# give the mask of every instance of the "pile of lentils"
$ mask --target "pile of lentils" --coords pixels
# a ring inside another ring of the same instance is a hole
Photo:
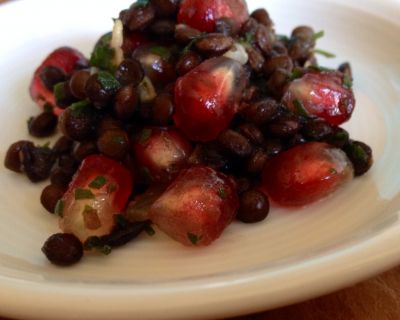
[[[318,66],[315,54],[315,42],[322,34],[307,26],[301,26],[294,29],[290,37],[275,34],[274,25],[265,9],[255,10],[241,28],[229,17],[216,21],[216,30],[212,33],[204,33],[185,25],[176,25],[176,18],[179,0],[152,0],[144,6],[133,5],[119,14],[124,27],[123,60],[117,67],[112,67],[113,52],[109,45],[111,37],[110,33],[101,37],[94,49],[88,65],[83,64],[69,77],[60,69],[53,67],[45,67],[39,76],[48,89],[54,91],[58,108],[65,109],[59,118],[52,111],[52,106],[48,105],[42,113],[28,120],[28,131],[34,137],[50,137],[58,130],[63,134],[52,147],[48,144],[39,146],[30,141],[19,141],[10,146],[5,161],[5,166],[12,171],[25,173],[32,182],[39,182],[50,178],[50,184],[43,189],[41,203],[47,211],[54,214],[56,203],[60,200],[83,159],[91,154],[101,154],[120,161],[128,168],[134,167],[134,162],[130,140],[146,126],[173,126],[174,103],[173,92],[175,79],[184,75],[207,59],[222,55],[238,41],[245,49],[249,58],[245,67],[249,80],[246,88],[242,94],[238,112],[228,128],[215,141],[204,143],[193,143],[193,152],[189,160],[189,164],[204,164],[235,178],[240,198],[240,208],[236,219],[248,223],[258,222],[265,219],[269,212],[269,202],[266,195],[257,190],[261,177],[261,172],[267,160],[294,146],[310,141],[323,141],[344,150],[353,163],[356,175],[361,175],[368,170],[371,162],[371,149],[363,143],[350,140],[348,132],[340,127],[332,126],[323,120],[302,116],[289,111],[280,101],[288,84],[311,69],[325,70]],[[150,101],[142,98],[138,89],[146,74],[150,78],[156,90],[156,97]],[[135,45],[129,40],[130,34],[138,32],[152,44],[133,49]],[[135,181],[136,187],[131,199],[146,191],[152,183],[139,178]],[[157,56],[151,69],[145,71],[140,61],[149,54]],[[97,78],[103,69],[113,76],[108,86]],[[344,63],[338,69],[352,79],[352,72],[349,63]],[[73,259],[82,252],[78,248],[71,254]],[[77,246],[74,238],[68,243]]]

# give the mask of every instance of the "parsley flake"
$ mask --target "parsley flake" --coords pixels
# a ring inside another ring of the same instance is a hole
[[[99,189],[103,187],[107,182],[107,179],[103,176],[97,176],[89,185],[89,187],[95,189]]]
[[[75,115],[77,115],[81,113],[85,112],[90,105],[90,104],[89,100],[83,100],[72,104],[69,108],[72,110]]]
[[[296,99],[292,101],[295,109],[295,113],[296,113],[301,116],[308,117],[308,113],[305,108],[301,100],[297,99]]]
[[[191,233],[187,233],[187,236],[190,241],[193,245],[197,245],[197,244],[202,238],[202,236],[199,236],[195,234]]]
[[[60,200],[57,201],[55,208],[54,213],[60,217],[63,217],[64,207],[64,201],[60,199]]]
[[[308,67],[308,69],[321,72],[327,72],[334,71],[334,69],[324,67],[322,66],[312,65]]]
[[[187,53],[191,50],[192,46],[196,43],[196,41],[202,38],[206,33],[202,32],[201,34],[193,38],[186,46],[183,50],[183,54]]]
[[[336,55],[327,51],[320,49],[315,49],[312,51],[316,54],[318,54],[322,55],[327,58],[335,58],[336,56]]]
[[[75,190],[74,197],[75,195],[75,200],[90,199],[94,199],[95,197],[91,190],[90,189],[76,188]]]
[[[297,68],[295,69],[294,69],[290,76],[290,81],[292,81],[300,78],[304,75],[303,74],[302,70],[301,70]]]
[[[330,168],[329,171],[329,173],[334,174],[334,175],[338,173],[336,169],[334,168]]]
[[[44,108],[44,112],[52,113],[53,111],[53,107],[50,103],[46,103],[43,108]]]
[[[343,81],[343,87],[347,89],[351,89],[353,85],[353,82],[351,78],[348,74],[344,74]]]
[[[107,189],[107,193],[111,194],[112,193],[116,191],[117,190],[117,186],[116,185],[111,183],[111,184],[108,185]]]
[[[141,131],[139,139],[139,143],[143,145],[144,144],[146,143],[151,136],[152,134],[152,129],[148,128],[146,128]]]
[[[99,40],[94,49],[90,58],[90,65],[105,70],[113,71],[114,67],[112,62],[114,55],[114,50],[110,46],[112,36],[111,32],[102,36]]]
[[[255,40],[255,36],[254,34],[250,32],[246,32],[244,36],[239,39],[239,42],[242,44],[252,44]]]
[[[314,41],[315,41],[323,37],[324,37],[325,33],[322,29],[321,31],[314,33],[313,37],[312,37]]]
[[[112,247],[109,245],[105,244],[103,240],[100,238],[96,236],[92,236],[87,239],[84,245],[85,249],[90,250],[94,249],[103,254],[106,255],[110,254],[112,250]]]
[[[226,200],[227,194],[225,189],[221,187],[221,189],[220,187],[217,193],[220,198],[224,200],[225,198]]]
[[[136,7],[145,7],[149,4],[150,0],[137,0],[134,5]]]
[[[106,71],[99,71],[97,77],[98,80],[103,88],[108,91],[114,91],[118,90],[121,86],[117,79],[110,73]]]
[[[146,235],[153,236],[155,235],[155,230],[151,227],[153,226],[147,225],[144,229],[144,231],[148,234]]]
[[[151,46],[150,52],[154,54],[159,55],[162,59],[167,60],[169,60],[171,56],[171,53],[169,49],[165,47],[161,46],[153,46],[152,48]]]
[[[55,84],[53,88],[53,91],[55,99],[56,102],[61,101],[66,99],[66,96],[67,94],[65,90],[65,82],[62,82]]]
[[[114,144],[122,145],[123,144],[127,141],[126,140],[123,136],[114,136],[113,138],[112,136],[111,142]]]

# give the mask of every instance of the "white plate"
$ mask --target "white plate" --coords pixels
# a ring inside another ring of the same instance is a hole
[[[38,200],[43,185],[31,185],[25,177],[0,169],[0,184],[3,190],[0,195],[0,310],[3,315],[22,318],[51,319],[131,319],[163,318],[178,319],[216,318],[258,311],[302,300],[342,287],[393,266],[400,261],[399,191],[400,187],[398,140],[400,136],[400,28],[398,16],[400,5],[399,1],[333,1],[262,0],[249,2],[252,9],[266,3],[279,33],[288,33],[297,24],[308,24],[327,33],[317,46],[337,53],[338,59],[324,62],[329,66],[336,66],[344,60],[351,60],[354,69],[357,109],[351,122],[347,126],[353,137],[367,142],[374,148],[376,163],[370,174],[355,181],[327,200],[298,211],[273,209],[269,219],[252,227],[233,223],[214,245],[204,249],[187,249],[159,233],[151,239],[147,235],[106,257],[88,257],[75,267],[64,269],[51,266],[40,252],[40,247],[48,235],[57,231],[56,219],[43,211]],[[25,119],[38,112],[29,98],[27,89],[32,72],[47,53],[61,45],[75,46],[88,54],[97,38],[112,27],[112,19],[131,1],[69,0],[22,0],[0,6],[0,68],[1,78],[0,95],[1,159],[11,142],[27,137]]]

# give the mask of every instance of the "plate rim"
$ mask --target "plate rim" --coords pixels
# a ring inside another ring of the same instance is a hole
[[[171,317],[165,311],[174,309],[173,319],[190,317],[194,319],[215,316],[233,316],[239,313],[255,312],[281,306],[284,304],[298,302],[342,287],[368,277],[392,267],[400,262],[400,246],[397,250],[400,239],[400,221],[388,228],[365,240],[361,238],[338,252],[318,255],[295,266],[289,266],[264,274],[260,270],[233,282],[221,277],[220,282],[199,284],[199,280],[184,281],[172,288],[167,285],[149,288],[135,287],[133,292],[131,283],[127,287],[89,284],[63,283],[63,293],[59,292],[59,283],[45,283],[6,277],[0,274],[0,299],[3,303],[1,312],[9,316],[21,316],[33,318],[40,314],[41,319],[53,319],[55,315],[60,316],[60,310],[70,311],[60,317],[78,318],[83,314],[88,319],[105,319],[111,315],[110,305],[113,318],[124,319],[132,319],[132,307],[137,307],[142,319]],[[266,293],[263,287],[272,282],[278,283],[290,280],[292,292],[282,301],[283,289]],[[158,300],[158,310],[152,310],[150,315],[139,308],[144,305],[143,301],[150,298]],[[17,0],[0,5],[0,17],[5,8],[11,9],[28,0]],[[400,8],[400,0],[382,0],[379,4]],[[240,291],[251,286],[246,295],[231,292],[231,299],[227,302],[225,294],[230,291]],[[192,294],[191,304],[179,305],[179,298],[183,298],[189,294]],[[73,310],[67,306],[75,306],[85,300],[86,306],[81,310]],[[305,285],[309,286],[307,293],[299,296],[298,292],[302,290]],[[314,277],[321,268],[330,266],[330,269]],[[334,3],[348,3],[343,0],[322,0]],[[245,306],[238,303],[245,298],[249,304]],[[194,308],[199,312],[195,317],[190,313]],[[332,279],[328,285],[320,279]],[[27,308],[20,309],[22,300]],[[203,300],[199,299],[204,293],[208,294]],[[382,253],[382,247],[388,248]],[[234,305],[235,311],[229,309]],[[367,0],[367,4],[374,1]],[[174,296],[170,297],[172,291]]]

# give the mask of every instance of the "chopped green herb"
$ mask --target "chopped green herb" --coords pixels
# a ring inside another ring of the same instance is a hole
[[[27,123],[28,127],[29,127],[31,123],[34,119],[35,118],[31,116],[31,117],[28,118]]]
[[[91,212],[96,211],[94,208],[88,205],[85,205],[84,210],[84,212]]]
[[[114,144],[123,144],[127,141],[126,140],[123,136],[114,136],[113,138],[112,136],[111,142]]]
[[[363,161],[367,156],[364,149],[359,145],[357,144],[352,144],[350,148],[351,152],[351,153],[356,160]]]
[[[72,110],[75,115],[77,115],[89,109],[87,109],[90,105],[90,104],[89,100],[83,100],[72,104],[69,108]]]
[[[60,217],[63,217],[64,208],[64,204],[63,199],[62,201],[61,199],[57,201],[55,208],[54,213]]]
[[[117,79],[110,73],[106,71],[99,71],[98,74],[98,80],[104,89],[108,91],[114,91],[118,90],[121,86]]]
[[[151,227],[153,226],[147,225],[144,230],[149,236],[154,236],[155,234],[155,230]]]
[[[104,243],[104,241],[100,238],[96,236],[92,236],[87,239],[84,245],[85,249],[90,250],[94,249],[103,254],[106,255],[110,254],[112,250],[112,247]]]
[[[295,109],[295,113],[296,113],[301,116],[308,117],[308,113],[305,108],[301,100],[297,99],[296,99],[292,101]]]
[[[320,49],[313,49],[314,53],[322,55],[326,57],[327,58],[335,58],[336,56],[336,55],[327,51]]]
[[[336,169],[334,168],[330,168],[329,171],[331,174],[337,174],[338,173]]]
[[[308,67],[308,69],[321,72],[325,72],[334,71],[333,69],[324,67],[322,66],[312,65]]]
[[[146,143],[151,136],[152,134],[152,129],[148,128],[146,128],[141,131],[139,139],[139,143],[143,145],[144,144]]]
[[[165,47],[161,46],[153,46],[152,48],[151,46],[150,52],[154,54],[159,55],[162,59],[167,60],[169,60],[171,56],[171,53],[169,49]]]
[[[219,187],[218,193],[217,191],[219,197],[222,199],[226,199],[227,196],[226,191],[225,189],[221,187],[220,189]]]
[[[183,50],[182,52],[184,53],[184,54],[189,52],[194,44],[195,44],[197,40],[201,39],[206,33],[202,32],[201,34],[196,37],[193,38],[186,46]]]
[[[338,132],[337,132],[334,137],[335,140],[342,141],[347,141],[349,138],[349,133],[347,131],[343,130],[342,130]]]
[[[296,69],[295,68],[290,76],[290,81],[291,81],[301,78],[303,75],[303,71],[297,68]]]
[[[134,5],[134,6],[139,7],[144,7],[148,5],[150,1],[151,0],[137,0]]]
[[[110,183],[107,188],[107,193],[111,194],[112,193],[116,191],[117,190],[117,186],[114,184]]]
[[[107,179],[103,176],[97,176],[89,185],[89,187],[95,189],[99,189],[103,187],[107,182]]]
[[[60,101],[65,100],[66,96],[65,87],[65,83],[63,82],[61,82],[54,85],[53,90],[54,95],[56,103],[58,101]]]
[[[90,189],[76,188],[75,190],[74,197],[75,195],[75,200],[90,199],[96,198]]]
[[[41,146],[41,148],[46,149],[50,149],[50,142],[49,141],[47,142]]]
[[[251,44],[253,43],[255,39],[254,34],[250,32],[246,32],[244,36],[239,39],[239,43],[246,45],[247,44]]]
[[[314,33],[313,38],[313,40],[317,40],[323,37],[324,37],[325,33],[322,29],[321,31]]]
[[[90,58],[90,65],[104,70],[113,71],[115,67],[112,62],[114,55],[114,50],[110,46],[112,36],[111,32],[102,36],[99,40],[94,49]]]
[[[344,74],[343,81],[343,87],[347,89],[351,89],[353,85],[352,79],[351,78],[348,74]]]
[[[85,249],[87,249],[89,250],[97,247],[103,245],[103,241],[98,237],[96,236],[91,236],[85,241],[84,245]]]
[[[95,248],[97,249],[97,250],[105,255],[109,255],[112,251],[112,247],[108,245],[103,245],[105,246]]]
[[[189,240],[190,240],[193,245],[197,245],[197,244],[202,238],[202,236],[198,236],[198,235],[192,233],[188,233],[187,235]]]
[[[46,103],[44,106],[44,112],[47,112],[52,113],[53,111],[53,107],[50,103]]]

